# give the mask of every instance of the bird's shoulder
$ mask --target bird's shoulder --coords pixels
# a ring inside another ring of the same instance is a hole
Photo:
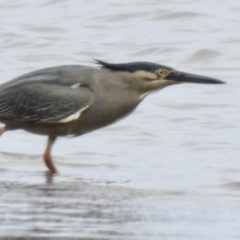
[[[24,85],[30,83],[37,83],[52,84],[64,86],[71,86],[75,84],[81,83],[85,83],[85,84],[91,79],[91,75],[96,71],[99,69],[95,69],[97,68],[87,66],[79,65],[61,65],[63,66],[58,66],[40,69],[41,70],[36,70],[19,76],[7,82],[0,85],[0,91],[3,90],[21,85]]]

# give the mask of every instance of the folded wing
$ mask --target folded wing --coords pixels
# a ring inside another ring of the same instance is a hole
[[[0,91],[0,119],[4,120],[8,120],[16,122],[25,122],[52,123],[67,122],[75,120],[79,117],[83,111],[90,107],[93,100],[93,95],[91,90],[85,86],[75,84],[74,87],[43,83],[39,82],[29,82],[31,83],[22,84],[12,87],[4,87],[3,91]]]

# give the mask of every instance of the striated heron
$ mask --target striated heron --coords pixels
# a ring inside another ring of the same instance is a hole
[[[108,125],[125,116],[132,112],[147,95],[155,91],[174,84],[184,83],[221,84],[225,82],[219,80],[207,77],[181,72],[169,67],[155,63],[147,62],[138,62],[115,64],[95,60],[102,67],[96,68],[87,66],[75,65],[69,65],[46,68],[28,73],[3,84],[0,87],[0,121],[6,125],[0,129],[0,134],[10,130],[22,129],[37,134],[48,135],[48,143],[43,157],[46,165],[52,174],[58,173],[52,161],[51,152],[51,147],[58,136],[72,135],[77,136],[84,134]]]

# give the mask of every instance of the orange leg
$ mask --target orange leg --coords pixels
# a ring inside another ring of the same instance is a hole
[[[45,163],[49,170],[52,174],[56,174],[57,172],[57,171],[52,161],[51,153],[51,149],[53,144],[56,139],[56,137],[49,136],[46,150],[45,151],[43,158],[44,158]]]

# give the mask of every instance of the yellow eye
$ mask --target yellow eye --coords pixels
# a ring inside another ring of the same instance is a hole
[[[158,69],[157,71],[157,75],[160,77],[164,74],[164,70],[162,69]]]
[[[166,69],[158,69],[156,72],[156,74],[159,76],[157,77],[163,78],[161,79],[168,77],[166,76],[170,75],[171,71]]]

